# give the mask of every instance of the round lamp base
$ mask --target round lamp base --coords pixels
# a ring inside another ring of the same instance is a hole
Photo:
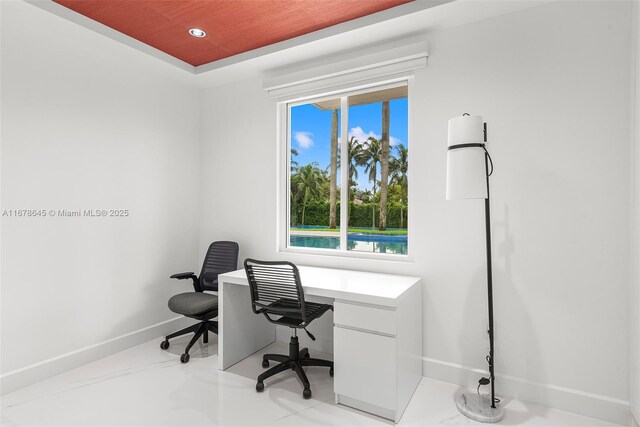
[[[490,396],[470,393],[458,393],[455,397],[456,406],[461,413],[472,420],[485,423],[495,423],[500,421],[504,416],[504,409],[497,403],[495,408],[491,408],[491,400]]]

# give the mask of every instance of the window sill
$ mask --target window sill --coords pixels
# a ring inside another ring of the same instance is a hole
[[[342,259],[371,260],[387,262],[409,263],[413,263],[414,261],[413,257],[409,255],[378,253],[351,251],[345,251],[337,249],[305,248],[303,247],[289,247],[285,248],[279,248],[278,252],[285,254],[307,255],[315,257],[318,256],[332,257]]]

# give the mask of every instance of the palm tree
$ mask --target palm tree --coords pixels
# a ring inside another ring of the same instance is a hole
[[[350,191],[349,196],[349,200],[352,201],[354,197],[357,184],[358,175],[357,166],[364,166],[365,162],[365,156],[363,152],[363,145],[353,136],[351,136],[348,142],[349,174],[349,185]],[[351,204],[348,205],[348,217],[350,223]]]
[[[302,200],[302,215],[301,222],[303,226],[305,223],[305,212],[307,204],[312,198],[316,198],[320,196],[320,188],[324,179],[323,175],[317,165],[317,162],[313,162],[299,168],[295,182],[295,191]],[[293,186],[292,188],[292,193],[294,193]]]
[[[351,136],[348,143],[349,157],[349,177],[351,182],[356,182],[358,175],[357,166],[365,166],[366,162],[366,155],[363,144],[358,141],[354,136]]]
[[[298,215],[298,208],[300,199],[302,195],[299,190],[299,175],[297,172],[295,173],[292,172],[290,179],[290,225],[293,226],[297,225]]]
[[[329,212],[329,229],[336,229],[336,215],[337,193],[338,151],[338,110],[334,109],[332,113],[330,155],[330,192],[329,203],[330,207]]]
[[[298,156],[299,152],[294,148],[291,148],[290,152],[291,154],[290,159],[291,173],[293,173],[297,172],[299,164],[294,158],[294,157]]]
[[[389,166],[391,173],[390,180],[391,184],[400,186],[401,204],[400,228],[403,228],[404,211],[404,207],[407,202],[408,178],[407,180],[408,162],[408,149],[403,144],[399,144],[394,147],[396,149],[398,156],[394,157],[390,161]]]
[[[389,121],[390,117],[389,102],[388,100],[382,102],[382,125],[381,148],[381,157],[380,161],[381,165],[380,196],[379,228],[382,232],[386,229],[387,217],[387,204],[388,186],[389,164],[390,147],[389,138]]]
[[[294,148],[290,148],[290,166],[291,170],[290,175],[290,195],[291,201],[290,205],[291,209],[290,216],[290,226],[296,226],[297,216],[298,202],[300,198],[300,194],[297,192],[298,182],[298,174],[299,164],[294,158],[300,153]]]
[[[366,157],[363,148],[363,144],[358,141],[354,136],[351,136],[348,143],[349,173],[349,181],[353,184],[351,186],[356,185],[358,176],[357,166],[365,166],[366,161]],[[337,163],[340,164],[341,160],[341,154],[338,150]]]
[[[369,181],[373,182],[372,198],[375,200],[377,177],[377,166],[381,158],[381,152],[380,141],[371,135],[364,145],[362,151],[363,161],[365,168],[365,172],[368,173]],[[375,228],[375,202],[372,202],[372,227]]]
[[[372,201],[372,194],[370,190],[365,190],[359,192],[360,199],[364,202],[368,202]]]

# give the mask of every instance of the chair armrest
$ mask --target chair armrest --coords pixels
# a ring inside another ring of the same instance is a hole
[[[171,275],[170,278],[175,279],[182,280],[192,278],[194,290],[197,292],[202,292],[203,290],[201,289],[198,277],[192,272],[187,272],[183,273],[179,273]]]
[[[174,279],[178,279],[180,280],[192,278],[196,277],[194,273],[195,272],[185,272],[183,273],[179,273],[171,275],[170,278]]]

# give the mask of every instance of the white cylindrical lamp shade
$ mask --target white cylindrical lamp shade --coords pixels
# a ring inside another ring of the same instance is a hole
[[[468,147],[449,149],[447,153],[447,165],[446,200],[488,198],[485,151],[481,145],[474,147]],[[448,147],[464,144],[484,144],[484,131],[483,118],[479,116],[461,116],[450,119],[448,125]]]

